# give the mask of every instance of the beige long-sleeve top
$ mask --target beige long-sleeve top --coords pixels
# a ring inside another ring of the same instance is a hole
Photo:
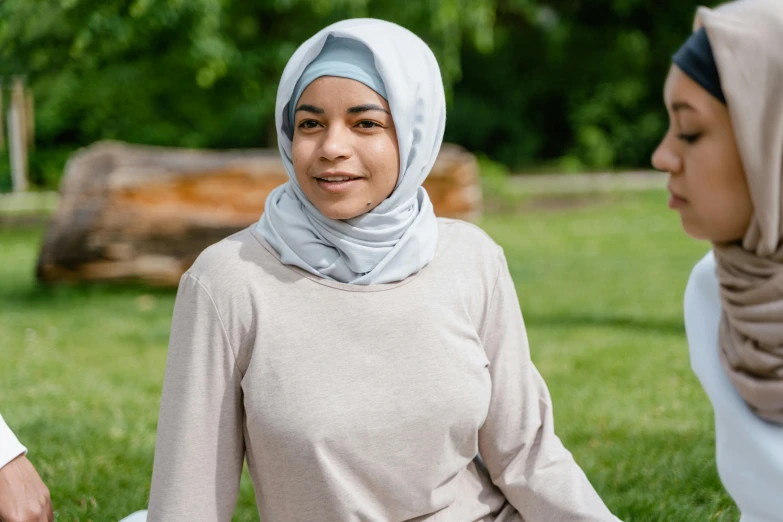
[[[479,228],[459,221],[440,220],[437,254],[429,266],[402,282],[362,287],[325,280],[284,264],[252,227],[207,248],[181,280],[174,313],[159,420],[148,522],[230,521],[236,502],[243,460],[247,461],[262,522],[335,521],[395,521],[502,522],[615,521],[554,431],[549,393],[531,360],[518,298],[501,249]]]

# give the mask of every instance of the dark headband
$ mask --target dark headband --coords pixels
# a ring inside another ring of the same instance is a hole
[[[703,27],[693,33],[673,56],[672,60],[680,69],[712,95],[726,105],[726,100],[721,87],[720,77],[706,30]]]

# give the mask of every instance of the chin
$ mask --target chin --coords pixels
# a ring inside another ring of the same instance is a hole
[[[715,244],[728,244],[742,241],[742,235],[738,236],[735,234],[723,232],[709,231],[695,224],[686,222],[684,219],[682,225],[684,230],[687,235],[696,240],[703,241],[708,241]]]
[[[681,218],[681,224],[683,229],[686,234],[693,239],[702,241],[700,240],[712,241],[708,234],[706,234],[702,227],[683,218]]]
[[[360,206],[357,204],[351,205],[339,204],[337,205],[324,205],[322,206],[316,205],[319,211],[327,218],[337,220],[348,220],[359,216],[369,211],[372,208],[365,206]]]

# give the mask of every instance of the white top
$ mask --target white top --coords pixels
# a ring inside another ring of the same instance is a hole
[[[0,414],[0,468],[1,468],[20,455],[27,452],[27,450],[19,441],[7,425]]]
[[[743,514],[742,522],[779,522],[783,520],[783,427],[762,420],[750,410],[725,375],[719,357],[718,330],[721,313],[718,282],[714,257],[711,251],[693,269],[685,294],[685,322],[692,367],[712,403],[715,415],[717,467],[723,484]]]
[[[436,255],[431,264],[402,282],[378,285],[355,285],[333,282],[283,263],[253,226],[206,249],[181,280],[174,312],[157,435],[149,514],[149,522],[227,522],[232,519],[244,459],[252,476],[260,517],[265,522],[429,521],[436,522],[616,522],[555,432],[551,400],[545,384],[531,361],[519,301],[501,249],[476,226],[441,218]]]

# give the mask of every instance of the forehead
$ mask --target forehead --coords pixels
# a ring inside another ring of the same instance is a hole
[[[324,103],[334,102],[339,103],[351,102],[359,100],[365,103],[373,102],[380,103],[385,103],[385,99],[379,94],[371,88],[359,81],[347,78],[331,76],[322,76],[311,82],[303,92],[299,101],[300,104],[307,100],[312,101],[317,101]]]
[[[707,91],[675,65],[672,64],[664,86],[664,101],[667,107],[671,109],[673,105],[684,103],[688,104],[697,112],[704,113],[708,113],[715,110],[714,105],[720,103]]]
[[[664,87],[664,96],[667,102],[671,101],[673,97],[682,96],[692,96],[695,92],[693,87],[698,85],[676,65],[672,65],[667,76]]]

